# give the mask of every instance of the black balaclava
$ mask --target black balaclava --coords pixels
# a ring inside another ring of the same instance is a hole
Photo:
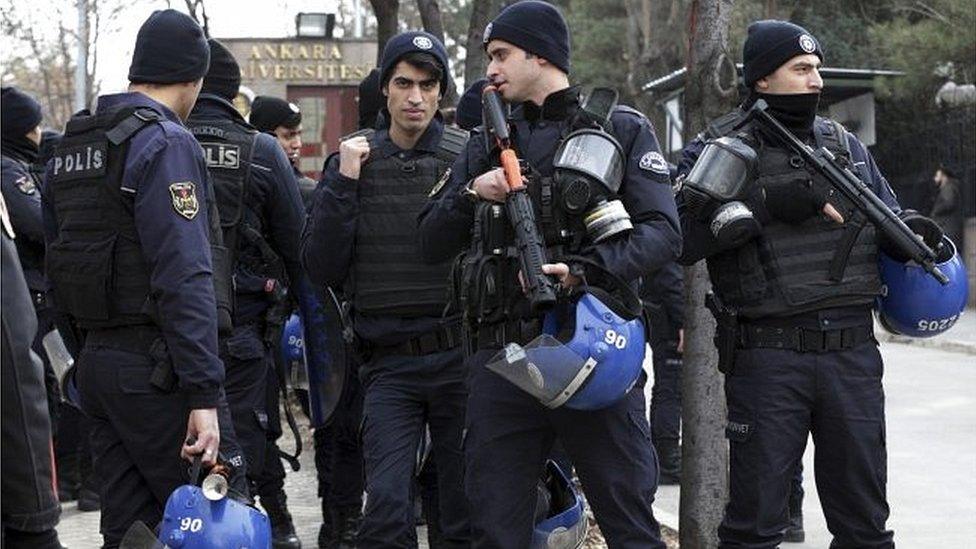
[[[769,106],[769,112],[793,133],[798,137],[807,137],[812,133],[814,121],[817,114],[821,93],[791,94],[769,94],[754,92],[750,103],[760,98],[765,100]]]

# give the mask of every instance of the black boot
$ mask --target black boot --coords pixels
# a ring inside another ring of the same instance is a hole
[[[79,456],[78,452],[71,452],[58,456],[55,463],[58,483],[58,493],[59,501],[62,503],[78,499],[79,493],[82,487],[82,480],[79,468]]]
[[[797,498],[791,497],[789,503],[789,525],[784,532],[784,536],[783,541],[793,543],[802,543],[805,539],[805,533],[803,524],[802,503],[802,497]]]
[[[274,549],[301,549],[301,543],[296,534],[290,513],[287,508],[287,497],[283,490],[279,490],[278,492],[269,497],[261,497],[261,504],[267,512],[270,520],[272,532],[272,545]]]
[[[360,525],[362,516],[360,507],[333,508],[332,509],[332,522],[335,534],[333,547],[336,549],[355,549],[358,529]]]
[[[675,485],[680,484],[681,464],[681,453],[679,441],[675,439],[655,439],[654,444],[658,456],[659,468],[659,485]]]
[[[320,527],[318,538],[318,549],[331,549],[335,543],[335,534],[333,526],[333,517],[325,497],[321,499],[323,521]]]
[[[78,509],[82,512],[91,512],[100,510],[100,497],[99,493],[84,486],[79,492],[78,499]]]

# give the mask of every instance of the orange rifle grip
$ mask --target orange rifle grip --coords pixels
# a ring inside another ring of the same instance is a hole
[[[523,187],[521,172],[517,156],[512,149],[506,149],[501,151],[500,156],[500,161],[510,190],[517,190]]]

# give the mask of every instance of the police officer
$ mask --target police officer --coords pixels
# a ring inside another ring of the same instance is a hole
[[[299,169],[299,165],[302,143],[302,113],[296,104],[271,96],[257,96],[252,104],[249,116],[249,122],[259,131],[273,135],[286,154],[292,167],[294,177],[298,184],[303,204],[309,204],[317,182],[306,176]]]
[[[0,537],[5,548],[61,549],[55,528],[59,520],[60,507],[55,489],[55,475],[51,449],[51,425],[45,393],[44,371],[40,359],[31,349],[37,326],[33,302],[15,246],[16,235],[9,217],[5,198],[0,195],[0,280],[2,343],[0,347],[0,421],[2,425],[2,450],[3,474],[0,478]],[[4,101],[8,97],[4,89]]]
[[[681,261],[687,265],[706,257],[717,301],[711,304],[719,319],[718,341],[728,404],[727,436],[730,440],[730,497],[719,533],[722,547],[777,547],[788,524],[788,496],[810,432],[816,446],[815,475],[827,525],[834,537],[832,547],[893,548],[893,534],[887,527],[885,422],[882,362],[873,333],[872,306],[882,287],[877,266],[879,239],[849,203],[830,194],[828,181],[751,123],[738,130],[744,110],[763,98],[771,114],[801,140],[826,148],[848,165],[894,212],[900,210],[888,185],[865,146],[836,122],[816,116],[823,82],[818,70],[824,57],[818,42],[807,30],[786,21],[768,20],[751,23],[744,46],[744,81],[750,93],[741,108],[717,120],[685,150],[678,171],[686,174],[700,155],[707,140],[726,136],[723,144],[751,157],[737,142],[757,152],[743,204],[755,220],[753,239],[731,239],[709,227],[714,205],[695,199],[690,174],[678,198],[685,241]],[[907,211],[900,214],[912,230],[923,233],[930,246],[942,238],[932,221]]]
[[[139,30],[130,67],[128,93],[100,96],[96,113],[81,112],[69,121],[63,141],[48,166],[42,200],[48,253],[46,268],[58,306],[72,315],[87,334],[78,362],[77,380],[83,409],[94,423],[92,441],[103,494],[101,526],[105,547],[116,547],[132,523],[139,520],[153,527],[161,518],[165,501],[174,489],[188,481],[188,460],[199,454],[207,467],[221,461],[232,469],[231,486],[236,493],[247,495],[243,459],[236,443],[223,392],[224,368],[218,355],[218,325],[229,330],[229,274],[221,274],[222,241],[202,149],[181,123],[190,113],[210,61],[209,48],[201,28],[190,17],[174,10],[155,11]]]
[[[214,187],[225,242],[233,262],[235,301],[232,334],[220,340],[220,357],[226,369],[225,389],[239,443],[244,450],[250,481],[271,521],[274,548],[300,547],[286,503],[286,495],[283,488],[284,472],[275,439],[281,432],[277,397],[269,403],[268,382],[273,384],[272,396],[278,394],[272,353],[280,337],[281,326],[290,308],[284,287],[288,280],[298,292],[303,275],[298,254],[304,211],[288,158],[274,139],[250,126],[231,104],[240,87],[240,67],[223,43],[210,39],[210,67],[204,79],[200,95],[187,121],[187,126],[201,144]]]
[[[45,376],[49,394],[51,417],[55,424],[59,414],[58,403],[60,394],[54,373],[43,349],[42,338],[54,328],[54,311],[49,305],[48,284],[43,272],[44,258],[44,236],[39,188],[40,178],[31,167],[38,162],[42,132],[39,125],[42,119],[42,110],[40,104],[30,96],[13,87],[3,87],[0,103],[4,122],[0,140],[0,189],[7,204],[11,221],[18,235],[15,243],[38,319],[38,330],[33,346],[34,351],[45,360]]]
[[[363,438],[366,484],[365,512],[358,536],[358,547],[416,547],[412,483],[417,448],[425,423],[430,425],[440,492],[440,524],[445,546],[466,546],[468,541],[467,507],[463,496],[461,441],[466,396],[457,315],[441,318],[447,301],[448,261],[426,266],[416,246],[416,216],[432,189],[444,178],[466,139],[466,132],[444,126],[437,115],[437,104],[450,80],[445,47],[428,32],[406,32],[389,39],[380,63],[380,85],[386,104],[383,114],[389,125],[377,130],[368,130],[342,141],[339,153],[329,159],[303,234],[303,261],[313,281],[339,287],[346,283],[346,295],[352,300],[354,327],[368,358],[359,373],[364,387]]]
[[[636,385],[621,399],[603,409],[585,412],[566,408],[549,409],[484,366],[491,356],[509,342],[525,343],[541,334],[540,315],[528,312],[528,302],[518,289],[518,262],[510,260],[486,279],[499,281],[495,287],[506,293],[492,301],[505,304],[502,318],[477,322],[472,328],[475,353],[469,360],[469,393],[466,441],[466,491],[471,507],[475,547],[528,547],[536,502],[534,488],[553,441],[557,436],[574,463],[602,531],[612,547],[664,547],[651,506],[658,479],[643,395],[644,376],[636,377]],[[578,286],[584,276],[594,288],[609,282],[606,270],[632,285],[643,275],[675,258],[681,243],[668,170],[649,122],[635,110],[618,106],[611,114],[613,133],[622,148],[623,181],[618,194],[634,229],[599,245],[588,235],[560,242],[560,231],[551,229],[562,208],[551,196],[554,152],[580,115],[580,88],[569,85],[570,54],[567,24],[558,10],[546,2],[526,1],[506,7],[485,29],[485,47],[490,60],[486,76],[512,106],[513,145],[533,175],[527,185],[543,221],[542,231],[551,237],[551,261],[543,270],[557,277],[564,288]],[[508,189],[502,170],[491,167],[484,131],[476,131],[452,170],[451,178],[420,216],[421,247],[429,260],[450,258],[469,243],[477,216],[479,229],[474,238],[486,243],[497,228],[483,217],[493,203],[505,202]],[[581,257],[580,262],[561,263],[560,248]],[[483,302],[474,307],[494,314]],[[482,291],[498,294],[488,282]],[[484,246],[472,243],[473,256]],[[470,280],[459,283],[471,290]],[[505,246],[514,245],[508,236]]]
[[[483,90],[487,83],[487,79],[483,78],[476,81],[465,90],[458,102],[456,112],[456,122],[459,127],[469,131],[480,125],[482,121],[482,108],[481,99]]]
[[[660,472],[659,483],[667,485],[679,484],[681,468],[680,435],[682,391],[681,387],[682,357],[683,351],[684,285],[682,267],[676,262],[670,262],[642,282],[642,296],[650,325],[650,344],[653,355],[654,381],[650,403],[650,420],[653,443],[658,455]]]

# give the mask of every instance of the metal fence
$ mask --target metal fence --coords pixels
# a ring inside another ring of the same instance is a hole
[[[945,164],[954,168],[960,181],[963,197],[963,210],[965,218],[976,216],[976,108],[968,107],[944,112],[934,117],[929,117],[910,132],[893,136],[879,135],[878,144],[871,150],[880,168],[896,192],[903,207],[916,209],[927,214],[934,198],[935,189],[931,178],[939,164]]]

